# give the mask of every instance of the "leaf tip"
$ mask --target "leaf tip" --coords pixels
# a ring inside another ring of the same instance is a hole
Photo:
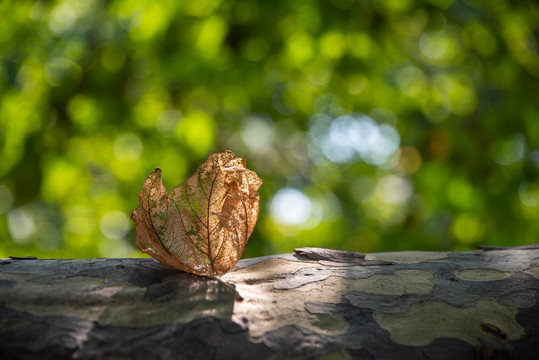
[[[132,221],[136,223],[136,215],[137,217],[136,209],[134,209],[131,213],[130,217]]]

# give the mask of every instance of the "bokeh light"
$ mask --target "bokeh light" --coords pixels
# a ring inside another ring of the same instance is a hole
[[[21,1],[0,2],[0,122],[0,256],[76,257],[143,256],[134,248],[134,227],[129,215],[138,204],[137,196],[147,175],[156,167],[162,168],[164,185],[170,190],[191,175],[209,154],[227,149],[247,158],[247,166],[262,177],[260,220],[244,253],[248,257],[289,251],[298,246],[319,246],[358,251],[435,250],[467,250],[483,243],[494,245],[518,245],[536,242],[539,235],[539,106],[538,3],[501,1],[479,3],[464,0],[348,1],[301,1],[203,0],[187,2],[100,1],[90,0]]]
[[[312,203],[310,199],[300,191],[296,189],[288,188],[277,191],[271,202],[270,211],[272,216],[279,224],[286,225],[296,225],[296,226],[304,224],[308,219],[311,213]]]

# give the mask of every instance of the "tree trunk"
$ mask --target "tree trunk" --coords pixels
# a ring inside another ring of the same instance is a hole
[[[150,259],[0,260],[0,359],[126,358],[143,359],[256,359],[294,357],[324,359],[499,359],[504,358],[539,359],[539,249],[530,247],[522,249],[493,249],[464,252],[401,252],[364,255],[354,253],[320,249],[299,249],[296,253],[241,260],[233,270],[219,279],[206,278],[181,272]]]

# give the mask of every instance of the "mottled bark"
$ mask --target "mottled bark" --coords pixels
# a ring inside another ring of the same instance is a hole
[[[233,270],[217,280],[180,272],[150,259],[110,259],[54,260],[10,259],[0,260],[0,359],[124,358],[143,359],[255,359],[291,357],[326,359],[496,359],[500,358],[535,359],[539,358],[539,248],[493,249],[466,252],[400,252],[363,255],[320,249],[298,249],[298,253],[241,260]]]

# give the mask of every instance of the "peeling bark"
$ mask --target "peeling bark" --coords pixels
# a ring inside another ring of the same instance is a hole
[[[22,260],[17,258],[0,260],[0,359],[126,358],[141,359],[264,359],[277,356],[324,359],[446,359],[450,358],[469,359],[536,359],[539,353],[539,248],[529,247],[517,249],[493,249],[464,252],[408,252],[361,254],[323,249],[298,249],[297,253],[241,260],[233,270],[219,279],[207,278],[181,272],[149,259]]]

